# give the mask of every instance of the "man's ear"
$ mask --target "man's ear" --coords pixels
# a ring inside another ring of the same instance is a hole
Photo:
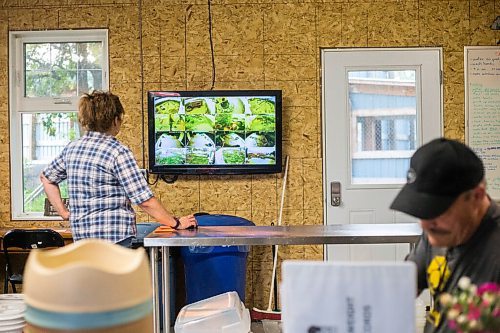
[[[475,200],[482,200],[486,195],[486,184],[483,182],[481,182],[473,191],[473,195]]]

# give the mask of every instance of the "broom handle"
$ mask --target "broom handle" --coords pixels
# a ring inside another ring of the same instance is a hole
[[[267,311],[270,312],[272,311],[273,291],[275,287],[276,270],[277,266],[278,248],[280,246],[276,245],[275,244],[275,248],[273,260],[273,267],[272,274],[270,291],[269,296]]]
[[[275,244],[275,248],[273,260],[273,266],[270,291],[267,311],[271,311],[272,307],[273,295],[273,291],[275,286],[276,270],[277,266],[278,250],[279,246]],[[282,190],[281,195],[280,209],[278,219],[278,226],[281,226],[285,192],[287,179],[288,168],[289,158],[290,157],[286,156],[285,165],[285,170],[283,178]]]
[[[282,220],[282,215],[284,203],[284,198],[286,186],[287,179],[288,167],[289,159],[287,155],[286,157],[285,166],[285,170],[283,180],[281,196],[280,208],[278,220],[278,226],[281,226]]]

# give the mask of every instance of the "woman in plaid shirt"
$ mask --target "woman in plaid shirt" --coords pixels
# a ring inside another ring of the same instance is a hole
[[[177,218],[167,211],[154,196],[138,166],[130,149],[116,139],[123,120],[124,110],[118,96],[109,92],[95,91],[80,98],[78,118],[81,126],[87,131],[80,139],[70,142],[62,151],[43,171],[40,177],[49,200],[62,218],[70,221],[74,241],[86,238],[98,238],[117,243],[137,236],[135,214],[131,204],[137,205],[160,223],[176,229],[183,229],[197,226],[195,217],[191,215]],[[70,203],[69,212],[62,201],[58,184],[67,178]]]

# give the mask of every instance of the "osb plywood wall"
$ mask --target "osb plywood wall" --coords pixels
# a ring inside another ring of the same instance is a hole
[[[283,219],[284,224],[323,224],[320,82],[320,47],[375,47],[442,46],[444,50],[444,132],[447,137],[464,140],[463,45],[495,45],[500,35],[489,28],[495,17],[500,14],[500,0],[467,1],[382,0],[212,0],[213,38],[216,69],[215,89],[283,89],[284,155],[290,155],[290,165]],[[206,0],[145,0],[141,1],[113,0],[5,0],[0,2],[0,168],[5,185],[0,188],[0,215],[3,226],[59,225],[59,223],[10,221],[8,102],[8,30],[109,28],[111,90],[121,97],[127,112],[125,122],[119,138],[133,149],[140,165],[148,164],[143,161],[143,147],[147,147],[141,132],[143,117],[142,106],[147,90],[164,89],[210,89],[212,71],[208,24],[208,5]],[[154,188],[155,193],[177,216],[199,211],[237,215],[250,219],[259,225],[268,225],[277,220],[281,188],[281,175],[257,176],[183,176],[174,184],[159,183]],[[247,304],[265,308],[269,291],[272,259],[270,247],[255,247],[250,254],[247,278]],[[305,258],[322,259],[322,246],[280,247],[280,258]],[[138,220],[147,221],[148,217],[139,212]]]

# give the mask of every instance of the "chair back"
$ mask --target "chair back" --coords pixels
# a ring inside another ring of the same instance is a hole
[[[24,264],[20,265],[19,263],[13,266],[13,262],[10,257],[9,253],[15,248],[25,250],[29,250],[43,248],[50,248],[61,247],[65,245],[63,236],[51,229],[12,229],[5,234],[3,238],[2,244],[5,261],[5,270],[4,293],[8,293],[8,283],[11,283],[13,292],[17,292],[14,284],[23,284],[22,271]],[[20,267],[13,267],[15,266],[22,266]]]
[[[11,248],[29,249],[28,250],[39,248],[60,247],[64,246],[64,238],[58,233],[51,229],[13,229],[4,234],[3,245],[4,252]]]

